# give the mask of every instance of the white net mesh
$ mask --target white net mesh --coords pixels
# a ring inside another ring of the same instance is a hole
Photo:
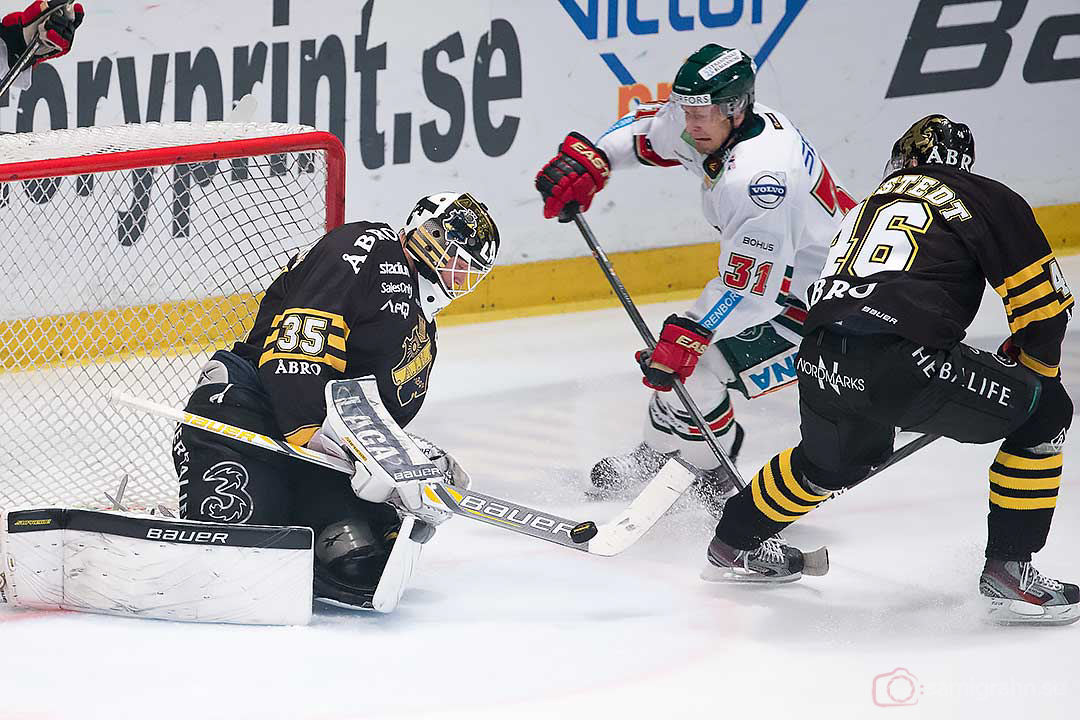
[[[287,136],[311,132],[311,127],[274,123],[244,123],[208,122],[204,123],[150,123],[109,127],[93,127],[0,135],[0,162],[8,163],[88,156],[126,151],[189,146],[197,144]]]
[[[215,349],[228,346],[249,329],[258,297],[297,249],[312,243],[337,221],[327,206],[327,185],[342,182],[323,149],[288,150],[297,133],[311,133],[309,128],[280,125],[211,123],[94,128],[0,137],[0,159],[33,165],[0,165],[0,232],[4,261],[0,266],[0,507],[47,504],[103,506],[126,474],[125,506],[176,505],[176,484],[170,456],[172,425],[166,421],[110,406],[105,398],[111,388],[181,407],[203,362]],[[169,147],[169,163],[127,152]],[[192,146],[215,142],[213,156],[193,154]],[[12,181],[12,169],[40,177]],[[56,163],[55,158],[93,157]]]

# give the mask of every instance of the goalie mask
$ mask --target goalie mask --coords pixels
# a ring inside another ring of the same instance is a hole
[[[933,114],[918,120],[895,142],[890,159],[885,168],[885,175],[909,167],[926,164],[942,164],[956,167],[962,170],[970,170],[975,160],[975,146],[972,132],[966,124],[953,122],[943,115]]]
[[[404,247],[417,263],[419,272],[420,298],[425,314],[430,318],[453,300],[472,291],[492,269],[500,243],[499,234],[494,222],[484,205],[467,193],[438,193],[421,198],[411,212],[404,228],[405,238]]]

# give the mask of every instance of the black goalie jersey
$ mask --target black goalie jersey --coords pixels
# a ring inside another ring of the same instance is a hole
[[[1061,343],[1074,301],[1054,254],[1026,201],[998,181],[934,163],[893,173],[846,217],[832,245],[820,278],[808,290],[810,309],[805,325],[807,331],[835,322],[855,332],[896,334],[931,348],[950,348],[961,340],[977,312],[986,280],[1001,297],[1015,344],[1021,349],[1020,362],[1043,376],[1057,377]]]
[[[330,380],[375,375],[382,401],[396,422],[403,427],[416,415],[426,394],[429,374],[436,354],[435,323],[429,323],[422,313],[416,276],[393,229],[384,223],[354,222],[331,231],[305,253],[291,260],[288,268],[269,287],[259,307],[255,323],[246,340],[235,345],[232,351],[256,365],[282,434],[293,444],[305,444],[325,418],[324,387]]]

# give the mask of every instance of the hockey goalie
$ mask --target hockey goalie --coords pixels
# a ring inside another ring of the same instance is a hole
[[[434,445],[402,431],[423,405],[436,352],[435,313],[475,288],[492,269],[500,242],[497,228],[485,206],[467,193],[440,193],[420,198],[400,231],[385,222],[359,221],[336,228],[295,258],[267,289],[246,339],[217,352],[202,369],[185,410],[208,421],[202,428],[178,424],[172,446],[179,485],[179,519],[55,508],[12,511],[3,517],[0,551],[4,561],[0,601],[28,607],[49,607],[197,621],[302,624],[310,619],[312,599],[344,607],[388,612],[395,609],[422,549],[449,513],[421,499],[426,482],[467,488],[468,477],[452,457]],[[317,450],[353,464],[352,478],[316,465],[269,453],[209,428],[211,423]]]

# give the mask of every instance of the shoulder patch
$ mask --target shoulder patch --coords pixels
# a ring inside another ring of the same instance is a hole
[[[770,112],[765,112],[765,116],[769,118],[773,126],[777,130],[782,130],[783,126],[778,119],[774,114]]]
[[[748,187],[748,194],[754,203],[765,209],[772,209],[778,207],[786,196],[786,173],[778,171],[764,171],[754,176]]]

